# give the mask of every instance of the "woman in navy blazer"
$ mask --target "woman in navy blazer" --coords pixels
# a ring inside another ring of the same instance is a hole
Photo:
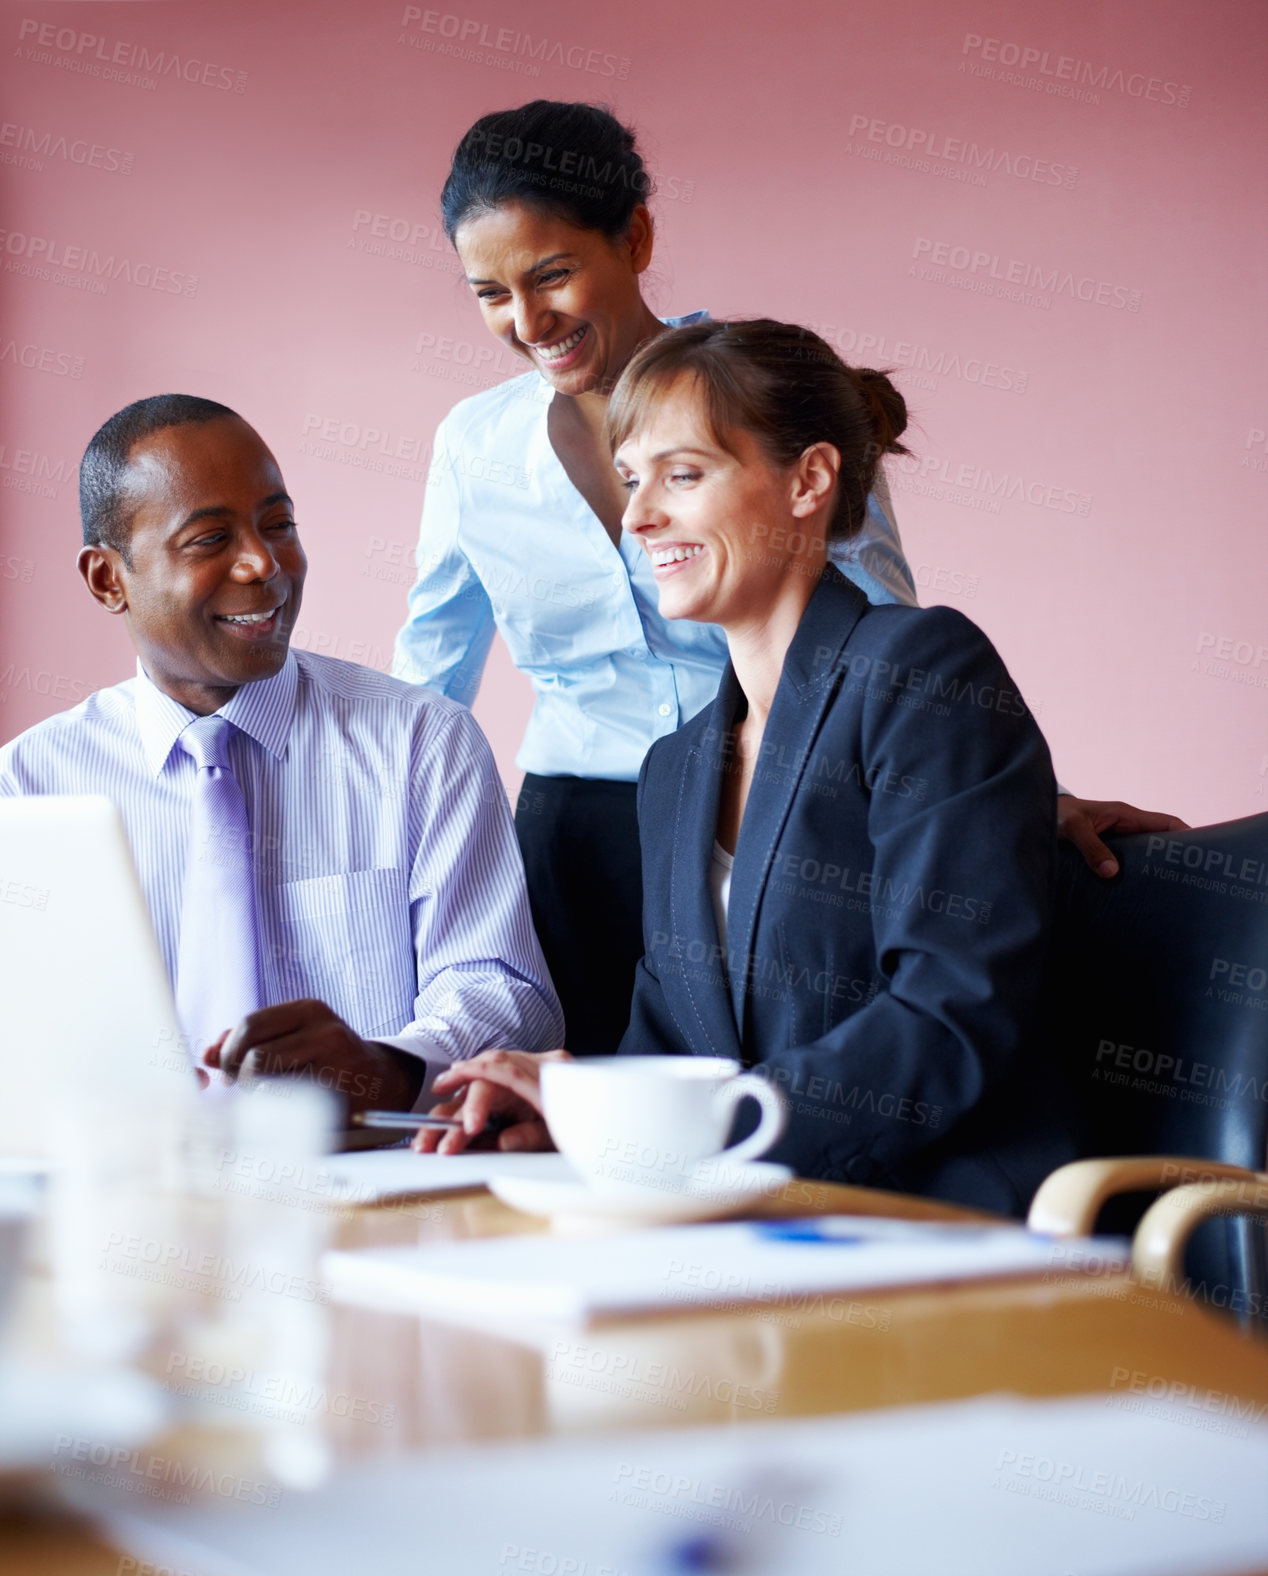
[[[1060,1123],[1055,1081],[1026,1044],[1043,968],[1054,854],[1055,784],[1045,741],[992,644],[969,620],[950,608],[875,607],[827,562],[827,543],[858,531],[882,453],[898,452],[907,414],[901,397],[882,374],[848,368],[816,334],[764,320],[691,324],[649,341],[635,354],[613,396],[609,420],[616,462],[631,497],[622,523],[650,554],[664,614],[721,624],[731,657],[715,702],[648,753],[639,782],[638,815],[643,850],[645,947],[622,1051],[728,1056],[761,1069],[789,1099],[789,1129],[772,1154],[806,1176],[887,1187],[1017,1214],[1041,1179],[1073,1154]],[[449,1071],[434,1086],[477,1132],[492,1111],[521,1120],[500,1137],[503,1148],[543,1144],[533,1056],[495,1051]]]

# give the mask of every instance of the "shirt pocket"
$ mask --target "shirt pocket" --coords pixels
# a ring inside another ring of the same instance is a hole
[[[407,871],[386,867],[305,879],[274,887],[271,897],[275,912],[271,963],[277,1000],[310,997],[323,1000],[361,1036],[398,1032],[413,1019],[417,974],[411,926]]]

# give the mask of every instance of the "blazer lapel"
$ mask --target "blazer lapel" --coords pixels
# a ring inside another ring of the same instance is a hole
[[[842,649],[869,604],[866,596],[829,565],[810,601],[787,654],[763,738],[742,821],[733,870],[728,913],[728,944],[731,1004],[736,1032],[743,1046],[746,1006],[756,925],[775,850],[803,776],[807,758],[836,689]],[[712,813],[716,824],[716,793]]]
[[[674,825],[658,829],[673,839],[671,873],[671,914],[674,934],[688,951],[683,959],[684,979],[697,1026],[702,1029],[705,1043],[695,1048],[700,1053],[740,1059],[739,1042],[725,983],[726,975],[713,907],[710,875],[727,741],[741,696],[734,673],[728,663],[706,725],[689,754],[680,783]]]

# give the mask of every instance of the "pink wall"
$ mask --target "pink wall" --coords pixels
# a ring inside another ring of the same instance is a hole
[[[3,67],[0,382],[0,739],[130,672],[124,629],[94,607],[76,577],[76,463],[86,439],[105,416],[133,398],[167,389],[205,394],[240,408],[277,452],[298,502],[312,565],[299,643],[385,667],[402,613],[433,426],[453,401],[516,368],[485,337],[436,218],[450,148],[477,114],[535,97],[604,99],[637,125],[662,189],[652,303],[663,312],[764,313],[813,323],[853,360],[904,367],[917,457],[893,475],[902,530],[926,600],[957,604],[991,633],[1033,703],[1067,783],[1207,821],[1268,809],[1268,393],[1264,381],[1266,12],[1259,0],[896,1],[867,8],[823,0],[787,7],[653,0],[622,10],[569,0],[482,0],[477,7],[384,0],[219,0],[218,4],[35,3],[0,9]],[[527,686],[496,651],[476,708],[508,775],[528,703]]]

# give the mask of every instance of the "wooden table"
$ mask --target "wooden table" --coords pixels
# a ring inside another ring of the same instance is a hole
[[[955,1399],[1000,1389],[1034,1397],[1105,1391],[1136,1405],[1141,1386],[1176,1383],[1258,1404],[1268,1403],[1268,1342],[1243,1334],[1232,1321],[1173,1295],[1141,1291],[1118,1274],[885,1292],[829,1301],[819,1312],[763,1308],[683,1312],[613,1321],[584,1332],[562,1332],[543,1349],[415,1317],[335,1305],[330,1369],[328,1435],[338,1461],[363,1460],[464,1442],[622,1429],[810,1415]],[[357,1246],[452,1240],[546,1229],[481,1192],[346,1211],[335,1226],[336,1246]],[[89,1530],[60,1520],[16,1516],[0,1522],[0,1566],[7,1575],[122,1576],[131,1568]],[[797,1182],[765,1210],[770,1214],[849,1213],[923,1219],[972,1217],[947,1206],[870,1190]]]

